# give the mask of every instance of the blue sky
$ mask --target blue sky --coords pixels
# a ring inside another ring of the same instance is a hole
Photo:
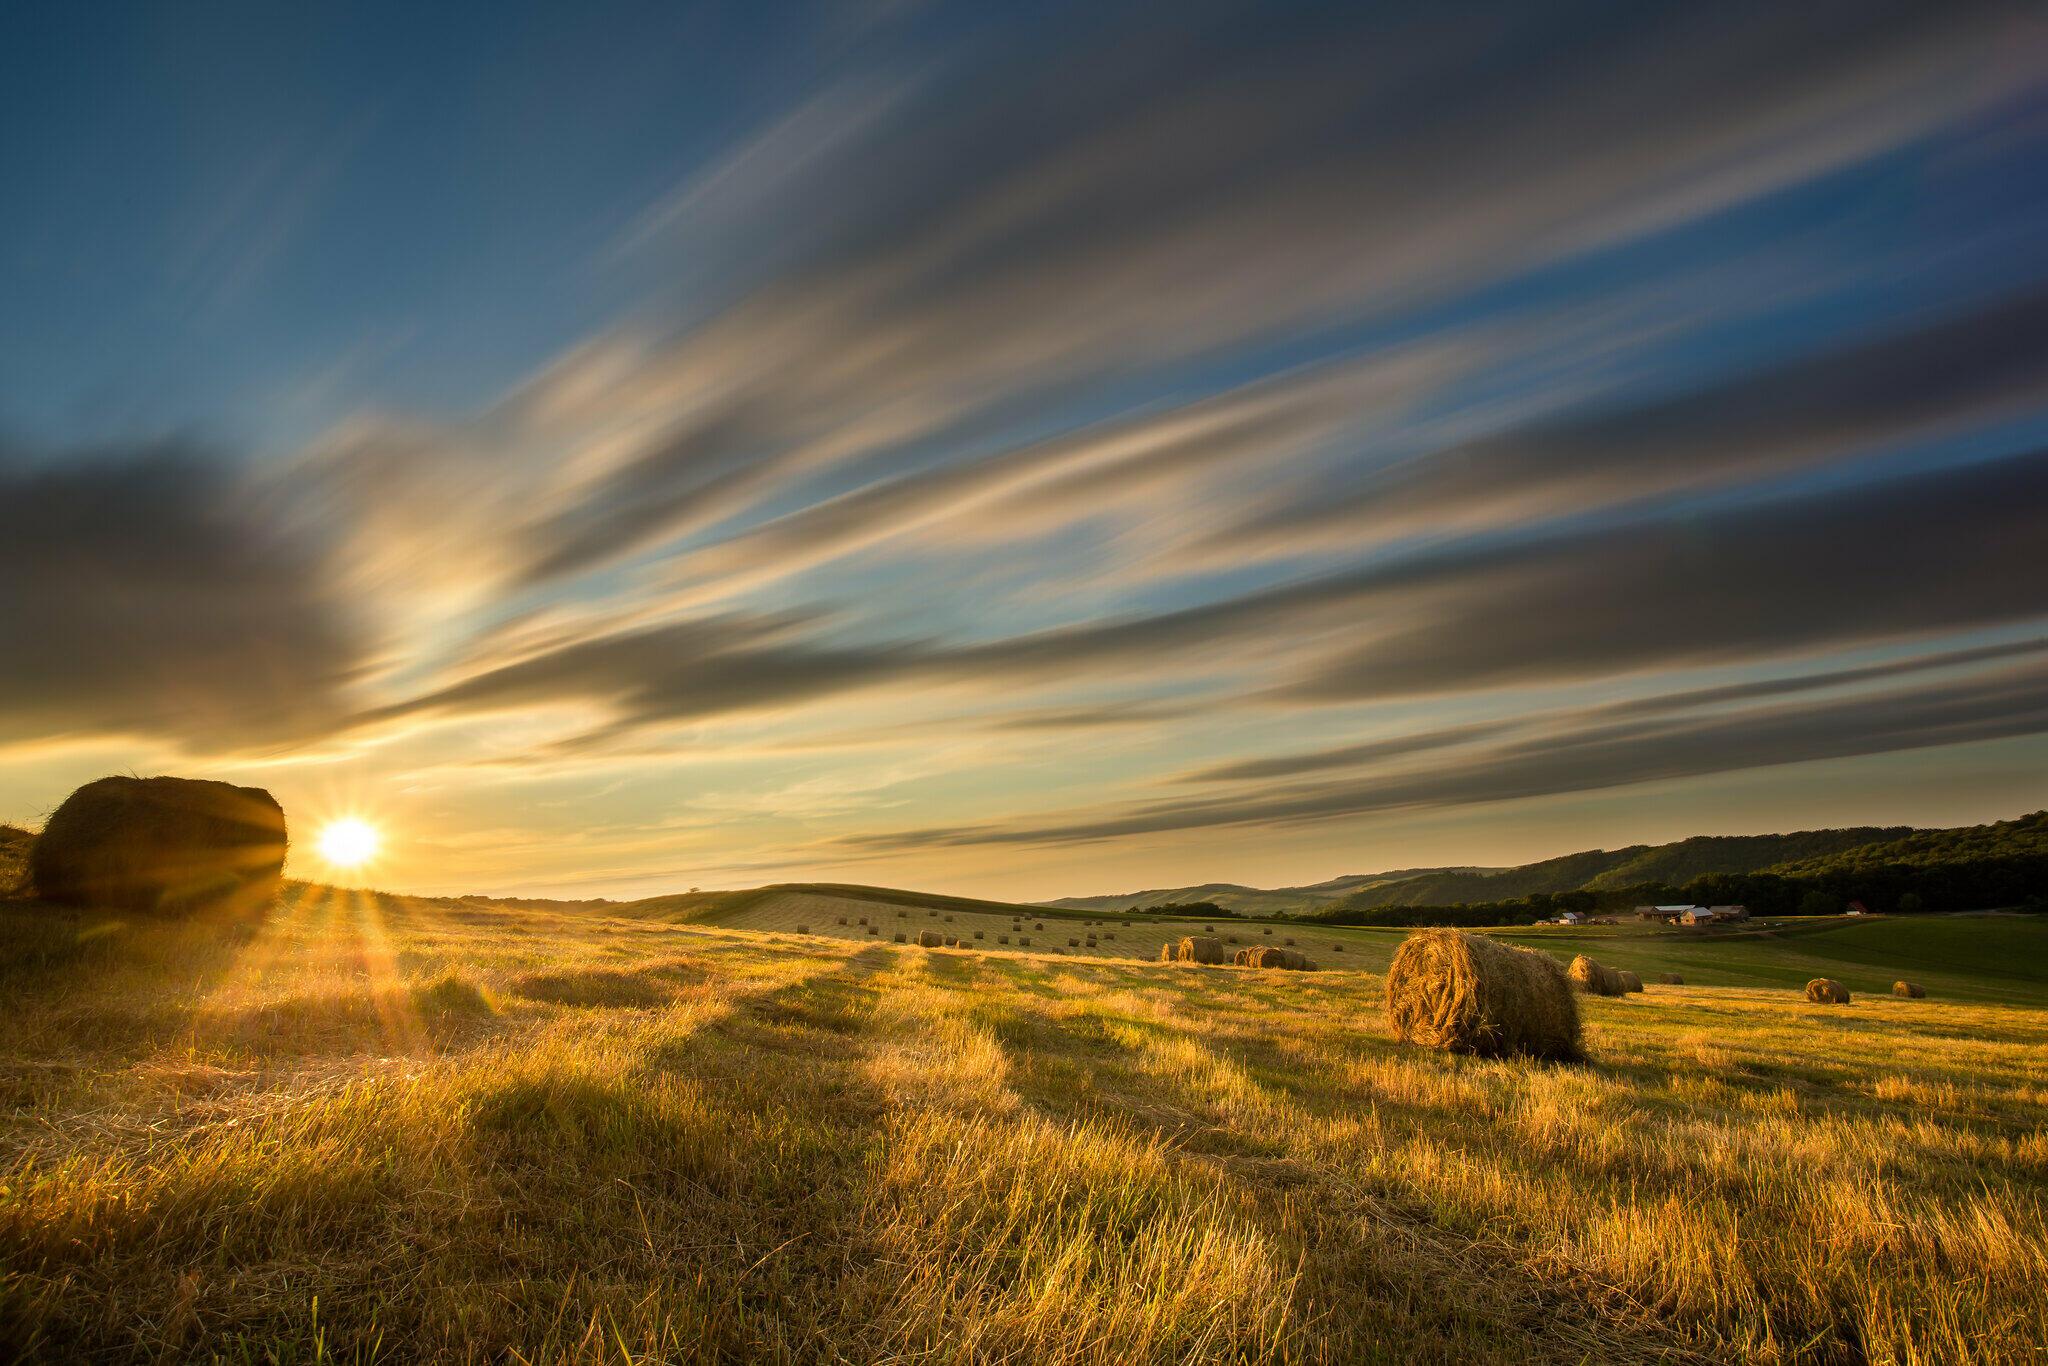
[[[1986,819],[2042,804],[2048,686],[2048,30],[2030,5],[1257,6],[99,6],[10,11],[0,43],[0,572],[0,817],[33,821],[77,781],[117,769],[219,772],[272,785],[303,820],[357,810],[386,826],[392,886],[613,894],[813,876],[1034,896],[1219,879],[1279,883],[1430,862],[1493,862],[1703,831]]]

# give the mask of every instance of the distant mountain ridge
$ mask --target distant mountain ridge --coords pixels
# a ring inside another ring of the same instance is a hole
[[[1388,881],[1416,878],[1428,875],[1500,871],[1469,867],[1400,869],[1377,873],[1343,875],[1308,885],[1265,889],[1238,884],[1218,882],[1170,888],[1149,889],[1123,894],[1059,898],[1042,903],[1049,906],[1094,911],[1110,911],[1207,901],[1227,909],[1258,914],[1286,914],[1333,903],[1359,891]]]
[[[1402,869],[1373,874],[1351,874],[1304,886],[1263,889],[1223,882],[1154,889],[1124,895],[1062,898],[1046,905],[1105,911],[1208,900],[1227,909],[1256,914],[1298,914],[1340,906],[1362,908],[1403,905],[1453,905],[1502,901],[1542,893],[1617,889],[1649,883],[1677,886],[1711,873],[1744,874],[1834,859],[1853,850],[1885,848],[1941,834],[1953,842],[1961,832],[1924,831],[1908,826],[1868,826],[1743,836],[1696,836],[1660,845],[1633,845],[1614,850],[1586,850],[1508,868],[1473,866]]]

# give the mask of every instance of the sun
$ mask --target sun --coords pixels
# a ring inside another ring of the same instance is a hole
[[[320,831],[317,841],[318,852],[325,861],[338,868],[354,868],[366,863],[376,855],[381,838],[377,829],[359,818],[348,817],[331,821]]]

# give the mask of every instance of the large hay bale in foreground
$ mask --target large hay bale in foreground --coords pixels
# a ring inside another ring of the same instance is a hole
[[[29,852],[29,875],[42,899],[68,904],[102,906],[142,913],[222,906],[244,911],[265,910],[278,889],[287,848],[286,818],[276,799],[265,789],[174,777],[137,778],[117,776],[99,779],[75,790],[51,817]]]
[[[1179,942],[1175,955],[1179,961],[1203,964],[1223,964],[1226,960],[1221,940],[1212,936],[1184,936]]]
[[[1619,972],[1600,964],[1587,955],[1580,954],[1573,959],[1566,974],[1572,985],[1582,992],[1605,996],[1620,996],[1626,994],[1626,986]]]
[[[1923,998],[1927,995],[1924,987],[1919,984],[1902,979],[1894,982],[1891,989],[1893,995],[1898,997],[1916,999]]]
[[[1839,982],[1825,978],[1810,979],[1805,988],[1805,997],[1809,1002],[1829,1004],[1849,1004],[1851,999],[1850,994]]]
[[[1580,1021],[1571,983],[1548,954],[1449,929],[1431,929],[1412,934],[1396,952],[1387,976],[1387,1012],[1396,1036],[1406,1042],[1486,1057],[1517,1055],[1553,1059],[1575,1059],[1580,1053]]]
[[[1644,992],[1645,988],[1640,976],[1631,970],[1615,970],[1621,982],[1626,993],[1639,993]]]

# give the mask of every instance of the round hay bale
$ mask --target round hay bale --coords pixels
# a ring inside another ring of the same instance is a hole
[[[998,944],[1006,945],[1010,943],[1009,936],[1005,935],[998,935]]]
[[[810,934],[809,926],[800,924],[795,927],[795,932],[799,934]]]
[[[1282,943],[1286,946],[1291,947],[1295,945],[1295,940],[1292,938],[1285,938]]]
[[[938,931],[932,930],[920,930],[918,936],[918,944],[922,947],[932,948],[941,946],[943,941],[942,937]]]
[[[1395,954],[1387,976],[1387,1014],[1396,1036],[1405,1042],[1486,1057],[1518,1055],[1550,1059],[1573,1059],[1580,1055],[1580,1021],[1571,985],[1552,957],[1538,951],[1503,944],[1490,937],[1434,928],[1409,935]]]
[[[1020,936],[1019,941],[1019,946],[1030,946],[1032,942],[1031,938],[1027,936]]]
[[[1239,948],[1233,952],[1231,961],[1233,966],[1246,967],[1250,965],[1251,950],[1244,948]]]
[[[1661,984],[1680,985],[1684,983],[1684,978],[1680,974],[1673,972],[1667,972],[1659,975],[1658,979]]]
[[[1573,959],[1566,974],[1571,984],[1583,993],[1607,996],[1619,996],[1626,993],[1625,984],[1617,971],[1600,964],[1587,955],[1581,954]]]
[[[1805,999],[1810,1002],[1828,1004],[1849,1004],[1851,999],[1850,994],[1839,982],[1825,978],[1810,979],[1805,988]]]
[[[1034,931],[1041,932],[1045,929],[1043,922],[1034,923]]]
[[[185,911],[209,906],[252,912],[266,909],[279,888],[288,843],[284,812],[268,790],[213,781],[165,777],[138,778],[117,776],[99,779],[75,790],[51,817],[28,851],[28,875],[41,899],[65,904],[116,908],[138,913]]]
[[[907,943],[907,937],[905,932],[899,931],[894,933],[894,942],[899,943]]]
[[[1262,929],[1262,934],[1269,937],[1273,934],[1273,930],[1269,928]]]
[[[1897,997],[1915,999],[1924,998],[1926,994],[1925,988],[1919,984],[1901,979],[1893,983],[1891,990],[1893,995]]]
[[[985,931],[979,930],[974,932],[973,938],[977,940],[981,940],[985,938]]]
[[[1180,961],[1204,964],[1223,964],[1226,960],[1223,946],[1220,940],[1212,936],[1185,936],[1179,942],[1175,955]]]
[[[1639,975],[1632,971],[1626,970],[1616,970],[1626,993],[1640,993],[1645,990],[1644,985]]]
[[[1161,945],[1158,961],[1169,963],[1175,961],[1175,946],[1170,942]]]
[[[846,926],[848,923],[848,917],[837,917],[837,924],[840,926]]]
[[[956,948],[960,945],[957,937],[951,936],[944,936],[944,947],[951,948]]]

